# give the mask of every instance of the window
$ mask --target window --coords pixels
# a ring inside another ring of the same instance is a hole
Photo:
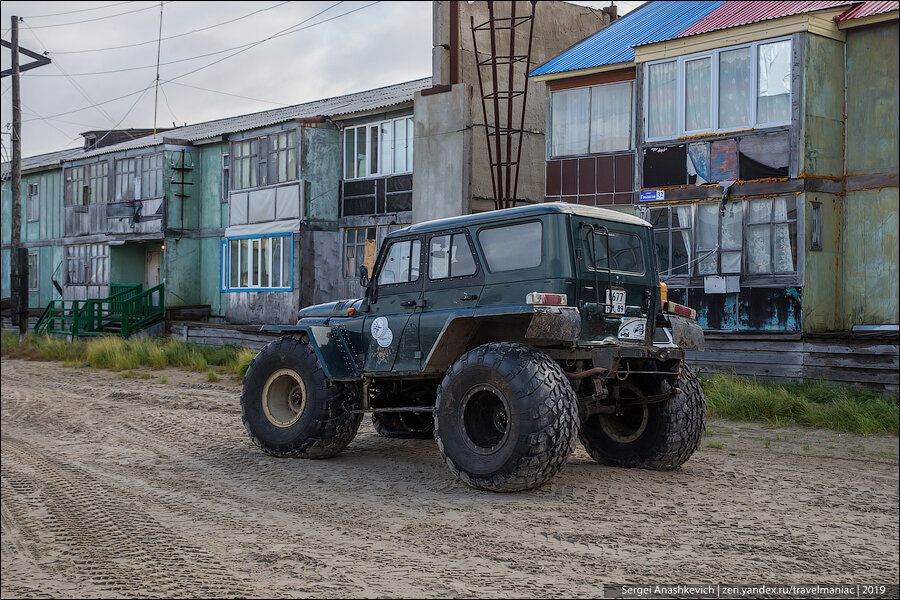
[[[231,178],[230,186],[228,191],[245,189],[294,181],[298,180],[297,157],[297,130],[289,130],[248,140],[237,141],[231,144],[230,155],[223,155],[223,176],[226,170],[230,170]]]
[[[796,199],[792,197],[776,197],[749,201],[747,236],[748,256],[748,273],[753,274],[791,273],[795,271],[797,251],[796,246]]]
[[[429,278],[433,280],[474,275],[477,270],[477,265],[468,243],[467,237],[463,234],[455,234],[432,237],[429,244]]]
[[[676,275],[688,275],[690,272],[692,252],[692,208],[690,204],[650,209],[649,219],[654,229],[654,238],[660,275],[664,277]]]
[[[531,222],[521,224],[483,229],[478,232],[478,238],[489,270],[493,272],[501,272],[535,267],[541,265],[542,255],[542,226],[540,222]]]
[[[628,150],[632,148],[632,81],[622,82],[551,92],[551,156],[560,156]]]
[[[27,189],[26,212],[26,217],[27,221],[35,221],[39,219],[40,215],[40,202],[39,183],[29,183]]]
[[[293,233],[261,237],[247,238],[228,238],[223,245],[223,278],[227,276],[221,289],[229,291],[289,291],[293,289]]]
[[[648,64],[646,68],[647,93],[646,116],[648,139],[652,140],[707,133],[730,131],[755,127],[783,125],[790,123],[791,79],[791,39],[782,39],[722,49]]]
[[[640,275],[644,274],[644,265],[641,241],[637,235],[623,232],[610,231],[608,237],[605,232],[598,232],[594,231],[593,238],[585,235],[585,258],[589,268],[593,268]],[[593,253],[594,259],[592,264],[590,257]]]
[[[39,254],[36,252],[28,252],[28,290],[34,292],[39,291]]]
[[[376,123],[344,128],[344,176],[345,180],[412,172],[413,158],[414,119],[410,116]]]
[[[648,216],[654,227],[654,237],[661,276],[665,278],[716,275],[762,276],[792,274],[797,273],[797,222],[796,199],[791,196],[729,201],[722,212],[719,203],[699,203],[650,208]]]
[[[115,201],[120,202],[157,198],[164,196],[163,184],[164,160],[163,153],[146,156],[115,160]]]
[[[66,262],[67,282],[71,285],[103,285],[109,283],[108,274],[108,247],[104,244],[83,244],[66,247]]]
[[[379,285],[386,285],[412,282],[418,280],[421,257],[421,243],[418,239],[393,242],[389,247],[378,278]]]
[[[809,202],[810,211],[809,215],[810,229],[809,239],[810,241],[809,249],[815,251],[819,251],[823,250],[823,214],[821,202]]]
[[[357,278],[359,266],[366,265],[371,276],[377,253],[386,235],[410,224],[392,224],[357,228],[346,228],[345,233],[344,258],[344,277],[351,278]]]
[[[221,198],[222,202],[227,202],[229,197],[230,185],[230,157],[228,153],[224,153],[222,156],[222,171],[221,180],[222,184],[221,191]]]
[[[104,161],[83,166],[73,167],[66,169],[65,182],[65,202],[67,206],[78,206],[108,201],[108,162]]]

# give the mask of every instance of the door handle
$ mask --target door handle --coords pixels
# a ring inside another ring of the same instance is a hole
[[[416,306],[416,301],[412,300],[408,300],[400,303],[401,306],[406,307]]]
[[[468,294],[468,293],[463,295],[460,299],[462,301],[472,301],[477,299],[477,295],[473,294]]]

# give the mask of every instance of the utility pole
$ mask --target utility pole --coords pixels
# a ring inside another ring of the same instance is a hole
[[[28,274],[27,253],[20,252],[21,242],[21,125],[20,72],[51,63],[50,59],[32,51],[19,47],[18,38],[18,16],[11,16],[11,42],[2,41],[2,45],[11,49],[11,68],[0,72],[0,77],[12,75],[12,149],[10,182],[12,203],[11,210],[10,269],[11,314],[13,324],[19,326],[20,335],[26,334],[28,323]],[[20,51],[36,61],[20,66],[19,57]]]

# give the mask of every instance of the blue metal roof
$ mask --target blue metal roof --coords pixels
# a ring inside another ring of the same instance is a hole
[[[672,39],[692,25],[726,3],[725,1],[653,1],[626,15],[533,71],[530,76],[558,73],[633,61],[635,46],[659,42]]]

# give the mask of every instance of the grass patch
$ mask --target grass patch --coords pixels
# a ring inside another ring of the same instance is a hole
[[[782,427],[794,424],[862,434],[898,434],[900,415],[898,408],[898,394],[884,396],[870,389],[836,385],[818,381],[795,384],[778,384],[720,374],[701,378],[711,417],[764,422],[776,427]]]
[[[169,338],[139,338],[125,339],[113,336],[102,336],[83,341],[68,342],[61,338],[31,335],[21,340],[16,332],[2,331],[2,354],[15,358],[61,361],[67,366],[86,366],[128,373],[139,367],[161,370],[171,366],[202,373],[218,377],[209,367],[216,366],[219,372],[242,378],[256,353],[250,349],[231,346],[218,347],[187,343]],[[138,375],[122,375],[126,378],[132,378]]]
[[[213,370],[208,370],[206,376],[207,381],[210,382],[216,382],[220,381],[220,379]]]
[[[720,449],[724,448],[722,443],[714,442],[708,442],[706,445],[707,448],[716,449]]]
[[[120,373],[120,377],[124,379],[152,379],[152,375],[146,372],[136,371],[132,371],[131,370]]]

